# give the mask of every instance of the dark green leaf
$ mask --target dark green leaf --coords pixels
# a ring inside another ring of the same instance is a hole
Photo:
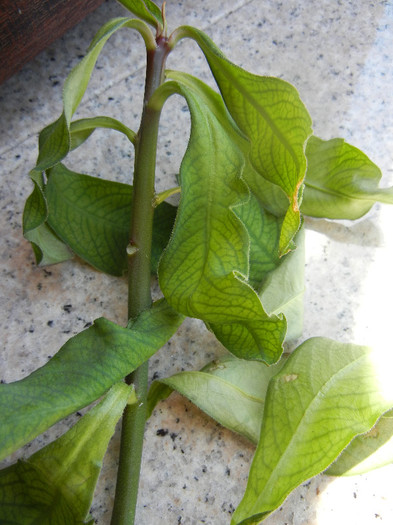
[[[277,508],[295,487],[327,468],[350,442],[356,436],[370,430],[381,415],[393,406],[393,391],[390,374],[385,367],[367,347],[340,343],[322,338],[313,338],[302,344],[288,359],[281,371],[270,380],[267,393],[260,438],[250,471],[246,492],[231,521],[232,525],[257,524]]]
[[[58,164],[49,171],[49,178],[46,189],[46,196],[49,210],[48,223],[62,240],[81,258],[96,268],[112,275],[122,275],[127,269],[126,247],[129,241],[129,232],[131,217],[132,195],[132,186],[76,173],[69,170],[62,164]],[[169,239],[176,214],[176,207],[164,202],[155,209],[153,238],[152,271],[156,272],[159,258]]]
[[[151,264],[151,269],[153,274],[157,274],[159,261],[162,254],[169,241],[173,228],[177,212],[177,207],[163,201],[155,210],[154,214],[153,229]]]
[[[69,170],[63,164],[58,164],[50,170],[46,190],[46,196],[48,204],[48,223],[62,240],[79,256],[84,260],[101,271],[114,275],[122,275],[127,267],[126,247],[128,242],[131,214],[132,186],[75,173]]]
[[[95,487],[107,446],[112,434],[132,391],[125,383],[116,383],[102,401],[88,412],[75,426],[61,437],[31,456],[27,461],[20,461],[0,472],[0,523],[7,524],[74,525],[86,523]]]
[[[46,224],[47,214],[47,209],[45,197],[39,183],[33,179],[34,188],[33,191],[26,201],[23,216],[23,225],[24,237],[31,242],[34,251],[37,264],[44,265],[58,263],[69,259],[73,256],[66,246]]]
[[[366,214],[377,201],[393,205],[393,187],[384,189],[378,187],[381,177],[381,173],[378,167],[362,152],[342,139],[335,139],[324,141],[316,137],[311,137],[308,142],[306,152],[308,164],[304,194],[301,210],[304,214],[316,217],[323,217],[333,219],[356,219]]]
[[[98,319],[91,327],[70,339],[48,363],[22,380],[8,384],[0,384],[0,412],[2,416],[2,424],[0,428],[0,460],[32,439],[62,418],[94,401],[106,392],[115,382],[119,381],[154,354],[171,337],[183,320],[182,316],[173,311],[163,299],[154,304],[152,308],[143,312],[127,329],[117,325],[103,318]]]

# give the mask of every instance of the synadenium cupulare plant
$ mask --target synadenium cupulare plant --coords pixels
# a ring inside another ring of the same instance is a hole
[[[120,460],[112,525],[134,523],[145,420],[158,402],[176,389],[224,426],[254,442],[256,447],[245,495],[231,518],[232,525],[259,523],[277,507],[296,486],[324,470],[337,475],[354,471],[366,458],[369,468],[391,460],[391,450],[382,457],[374,454],[393,433],[392,420],[387,416],[393,405],[393,398],[369,348],[317,337],[308,339],[289,355],[283,354],[284,342],[301,336],[304,280],[304,215],[334,219],[356,219],[366,214],[376,201],[393,203],[393,188],[379,189],[380,171],[364,154],[341,139],[322,140],[312,134],[311,119],[295,88],[281,79],[253,75],[230,62],[203,31],[184,25],[168,33],[165,12],[149,0],[120,0],[136,18],[115,18],[104,25],[94,38],[87,53],[65,81],[62,116],[40,132],[38,160],[30,175],[34,188],[24,207],[24,236],[31,242],[38,264],[53,264],[69,259],[73,252],[96,269],[114,276],[129,275],[128,325],[124,327],[102,318],[70,340],[44,366],[18,382],[0,385],[2,424],[0,430],[1,457],[6,457],[63,418],[100,399],[71,430],[29,458],[0,471],[0,523],[90,524],[89,510],[102,459],[118,419],[123,415]],[[147,57],[144,100],[140,127],[136,132],[118,120],[103,116],[73,120],[102,48],[111,35],[125,27],[138,31],[145,42]],[[201,319],[229,353],[197,371],[185,371],[153,383],[148,391],[148,359],[172,337],[186,316]],[[70,171],[63,162],[69,152],[82,145],[96,128],[111,128],[125,135],[135,148],[133,186]],[[175,93],[184,98],[191,116],[190,136],[178,176],[178,186],[155,193],[156,148],[161,112],[167,99]],[[218,92],[188,73],[166,69],[166,59],[184,37],[194,40],[203,52],[217,84]],[[162,299],[151,301],[151,275],[157,275]],[[378,424],[379,436],[370,448],[363,435]],[[165,201],[174,193],[181,193],[178,207]]]

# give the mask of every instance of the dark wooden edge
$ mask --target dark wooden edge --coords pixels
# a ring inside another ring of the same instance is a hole
[[[101,4],[105,0],[1,0],[0,5],[0,83],[14,74],[26,63],[76,24]]]

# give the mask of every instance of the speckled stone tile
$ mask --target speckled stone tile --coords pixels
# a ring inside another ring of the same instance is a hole
[[[384,186],[393,181],[393,4],[389,1],[341,2],[337,0],[316,1],[202,0],[166,1],[170,28],[186,23],[200,27],[210,35],[232,61],[259,74],[278,76],[295,84],[311,114],[316,134],[325,139],[340,135],[366,152],[382,169]],[[27,175],[36,158],[36,133],[61,112],[61,84],[82,55],[95,32],[108,18],[125,15],[125,9],[109,0],[0,87],[0,165],[2,180],[0,191],[1,266],[0,327],[4,342],[0,355],[0,379],[8,382],[21,378],[45,362],[68,338],[102,315],[122,324],[126,321],[126,281],[102,275],[78,260],[46,268],[37,268],[21,230],[23,202],[31,190]],[[158,406],[147,425],[137,520],[137,525],[226,525],[229,521],[243,494],[254,449],[247,441],[228,432],[176,393]],[[391,274],[393,209],[376,205],[367,217],[353,223],[307,219],[307,254],[304,338],[321,335],[362,344],[375,343],[390,355],[391,298],[393,294]],[[320,476],[303,484],[291,494],[280,508],[265,520],[266,525],[368,525],[393,522],[392,466],[367,475],[342,479]],[[143,85],[144,54],[139,37],[124,29],[108,42],[77,116],[104,114],[123,119],[135,130],[138,125]],[[173,339],[151,359],[150,377],[163,377],[184,369],[196,369],[225,351],[199,321],[187,319]],[[124,139],[114,132],[96,131],[83,148],[73,153],[66,164],[76,170],[129,183],[134,153]],[[172,97],[164,110],[160,134],[157,171],[157,188],[163,189],[176,174],[186,145],[189,116],[181,97]],[[110,444],[92,510],[98,524],[109,525],[119,441],[118,431]],[[204,59],[195,44],[185,40],[169,58],[168,67],[185,69],[213,83]],[[24,454],[30,454],[74,424],[79,416],[74,414],[25,447]],[[21,453],[15,453],[5,464],[15,460]]]

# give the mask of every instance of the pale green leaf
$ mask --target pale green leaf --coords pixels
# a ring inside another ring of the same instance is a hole
[[[0,472],[0,523],[55,525],[74,525],[85,523],[89,516],[89,511],[95,487],[105,452],[116,425],[133,389],[124,383],[117,383],[110,390],[103,400],[82,417],[75,426],[62,436],[33,455],[26,461],[22,460]]]
[[[303,201],[301,205],[301,210],[304,214],[316,217],[323,217],[333,219],[356,219],[366,214],[376,202],[393,204],[393,187],[387,188],[378,188],[381,177],[381,171],[363,152],[339,138],[325,141],[313,136],[308,142],[306,152],[308,164]]]
[[[252,193],[248,202],[241,206],[236,208],[236,215],[240,218],[247,230],[250,239],[249,262],[250,267],[249,270],[248,281],[255,290],[259,291],[261,284],[269,273],[280,265],[279,248],[279,242],[281,226],[281,221],[271,214],[266,211],[255,196]],[[264,301],[262,303],[265,307]]]
[[[389,464],[393,463],[393,410],[390,410],[380,418],[376,425],[368,432],[355,438],[342,453],[338,458],[325,472],[325,474],[336,476],[346,475],[346,476],[362,474]]]
[[[145,311],[125,329],[103,318],[97,319],[91,327],[70,339],[46,364],[22,380],[7,384],[0,384],[0,412],[2,416],[2,423],[0,427],[0,459],[8,455],[32,439],[62,418],[94,401],[107,391],[114,383],[121,380],[154,354],[174,334],[184,318],[172,310],[165,301],[161,300],[154,304],[152,308]]]
[[[154,381],[150,389],[148,399],[148,411],[151,413],[158,401],[164,399],[174,390],[185,396],[211,417],[227,428],[242,435],[256,444],[259,436],[266,392],[270,378],[282,368],[285,358],[277,364],[269,367],[260,362],[243,360],[232,357],[227,357],[212,362],[199,372],[182,372],[167,378]]]
[[[235,512],[231,524],[236,525],[255,524],[261,521],[282,503],[288,494],[298,485],[327,468],[350,442],[354,437],[371,429],[381,415],[393,406],[393,390],[389,373],[368,348],[335,342],[324,338],[313,338],[302,344],[288,359],[281,371],[271,379],[267,393],[260,438],[250,472],[246,492],[242,501]]]
[[[235,208],[235,212],[246,228],[250,238],[249,271],[248,280],[254,288],[258,288],[267,272],[275,268],[279,263],[279,241],[282,222],[280,218],[285,215],[288,201],[281,189],[260,176],[255,170],[249,161],[250,143],[239,129],[225,106],[221,96],[199,79],[183,72],[170,70],[165,72],[168,78],[172,79],[191,90],[197,95],[215,116],[232,141],[239,147],[243,154],[245,162],[242,177],[251,190],[251,195],[247,202]]]
[[[97,128],[113,129],[122,133],[134,144],[136,134],[121,122],[113,118],[104,116],[95,117],[82,119],[71,122],[70,127],[70,149],[73,150],[80,146]]]
[[[292,85],[280,79],[254,75],[232,64],[203,32],[188,26],[183,26],[179,30],[180,35],[192,38],[198,43],[205,55],[229,111],[241,130],[251,143],[250,160],[257,172],[268,181],[279,186],[287,195],[289,202],[289,208],[283,223],[280,244],[280,252],[284,255],[291,247],[291,240],[300,227],[299,194],[306,170],[306,158],[304,152],[305,143],[311,133],[311,119],[296,90]]]
[[[65,244],[61,241],[49,226],[45,222],[38,227],[25,233],[24,236],[31,244],[35,255],[36,263],[40,266],[44,266],[61,263],[72,258],[72,254]]]
[[[245,163],[242,176],[253,194],[264,209],[277,217],[284,217],[288,207],[288,199],[281,188],[266,179],[257,172],[250,161],[250,142],[239,128],[226,107],[221,96],[206,84],[194,76],[179,71],[167,70],[166,76],[178,82],[197,93],[198,95],[212,112],[231,138],[243,152]]]
[[[287,341],[301,336],[303,328],[303,302],[305,287],[305,236],[304,227],[301,227],[295,238],[297,248],[283,257],[279,266],[267,275],[260,289],[260,297],[265,309],[270,315],[275,314],[284,313],[288,325],[286,337]]]
[[[150,0],[118,0],[123,6],[127,8],[130,12],[144,20],[146,22],[157,28],[162,28],[163,24],[162,14],[158,6]]]
[[[177,91],[185,97],[190,108],[192,119],[191,137],[180,169],[181,199],[173,233],[169,243],[161,258],[158,272],[162,291],[173,308],[186,315],[203,319],[227,348],[237,356],[265,360],[270,363],[277,361],[282,351],[282,342],[286,329],[285,319],[270,317],[266,314],[256,293],[247,282],[249,267],[248,257],[249,239],[247,231],[233,210],[249,199],[248,189],[241,178],[244,163],[242,154],[202,97],[178,82]],[[251,343],[245,348],[243,342]]]
[[[127,270],[126,248],[129,241],[129,232],[131,219],[132,197],[132,186],[76,173],[69,170],[62,164],[58,164],[48,172],[49,177],[45,192],[48,205],[48,224],[65,243],[81,258],[96,268],[112,275],[120,276]],[[170,237],[176,213],[176,207],[164,202],[155,209],[153,230],[152,263],[152,271],[156,272],[158,260]]]

